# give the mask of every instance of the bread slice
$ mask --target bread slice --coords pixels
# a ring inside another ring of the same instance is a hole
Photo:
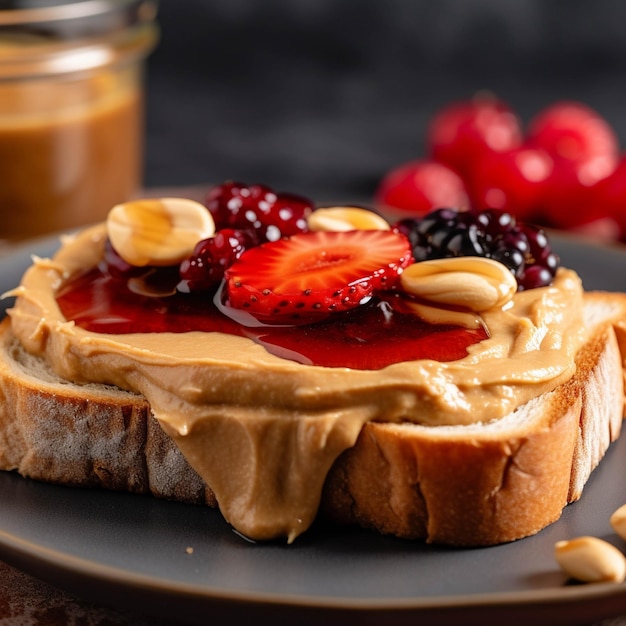
[[[367,423],[354,447],[339,456],[326,479],[320,514],[339,524],[357,524],[389,535],[457,546],[475,546],[502,543],[534,534],[560,517],[563,507],[579,498],[589,476],[620,432],[624,411],[624,356],[626,352],[626,294],[586,293],[585,316],[589,337],[577,356],[577,372],[570,381],[533,400],[503,418],[485,424],[431,427],[413,424]],[[13,336],[8,318],[0,326],[0,470],[14,470],[31,479],[69,485],[130,491],[178,501],[218,506],[212,491],[194,471],[156,421],[143,397],[106,385],[68,383],[53,374],[44,361],[25,352]]]
[[[503,418],[486,424],[432,427],[409,424],[370,423],[363,428],[356,445],[337,460],[326,482],[323,511],[337,522],[355,523],[404,538],[424,538],[431,542],[461,546],[490,545],[509,541],[533,534],[559,518],[564,507],[581,496],[584,485],[612,442],[619,436],[624,414],[624,357],[626,353],[625,296],[587,293],[585,297],[585,318],[591,333],[576,358],[577,372],[570,381],[529,402]]]
[[[161,498],[184,502],[216,506],[214,495],[188,463],[152,415],[149,405],[142,396],[111,386],[96,384],[77,385],[59,378],[44,360],[26,352],[11,332],[10,320],[6,318],[0,325],[0,470],[17,470],[22,475],[36,480],[80,487],[94,487],[148,494]]]

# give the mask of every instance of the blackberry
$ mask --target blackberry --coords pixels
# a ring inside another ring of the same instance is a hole
[[[510,213],[492,208],[480,210],[463,211],[447,208],[438,208],[420,218],[405,218],[393,226],[410,240],[415,261],[462,256],[480,256],[497,260],[509,268],[518,282],[518,291],[551,285],[559,265],[559,258],[552,250],[547,233],[541,228],[531,225],[518,223]]]

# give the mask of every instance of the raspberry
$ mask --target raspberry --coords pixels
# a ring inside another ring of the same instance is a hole
[[[423,160],[417,160],[403,164],[386,174],[380,182],[375,197],[377,203],[392,208],[410,212],[419,215],[424,214],[437,207],[446,206],[461,208],[467,208],[468,200],[465,186],[460,176],[446,166],[433,161]]]
[[[470,100],[453,103],[443,108],[433,117],[427,131],[427,151],[431,157],[455,170],[466,180],[471,176],[474,163],[488,153],[509,151],[520,146],[522,142],[522,130],[518,118],[504,102],[494,97],[482,95]]]

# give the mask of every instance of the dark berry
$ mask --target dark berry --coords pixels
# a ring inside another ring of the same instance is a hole
[[[214,219],[217,229],[229,228],[254,231],[259,243],[278,240],[307,230],[307,219],[313,209],[313,204],[307,199],[297,195],[285,193],[277,193],[266,185],[247,185],[237,182],[227,182],[212,189],[206,197],[205,204]]]
[[[446,208],[440,208],[429,213],[421,219],[410,220],[404,220],[395,225],[396,230],[406,235],[413,247],[414,258],[418,261],[422,260],[455,256],[483,256],[485,251],[482,246],[479,224],[474,213]]]
[[[523,270],[525,262],[524,254],[519,249],[503,247],[496,247],[490,257],[506,266],[517,278]]]
[[[519,224],[510,213],[492,208],[479,211],[458,211],[442,207],[431,212],[421,219],[404,219],[393,226],[408,238],[416,261],[459,256],[480,256],[497,260],[509,268],[516,278],[519,291],[551,284],[559,265],[558,256],[552,251],[547,233],[542,229],[531,225]]]
[[[228,181],[211,189],[206,196],[205,205],[213,217],[217,230],[225,228],[245,228],[250,226],[254,219],[250,219],[249,210],[256,214],[260,206],[276,202],[276,195],[270,188],[264,185],[246,185],[242,183],[233,181]]]
[[[448,235],[442,242],[440,246],[441,249],[446,249],[451,256],[482,256],[484,253],[484,248],[482,242],[482,235],[477,224],[464,224],[458,228],[453,228]]]
[[[524,289],[531,289],[548,285],[552,282],[553,276],[549,269],[535,264],[527,267],[523,272],[519,280]]]
[[[181,263],[179,270],[180,281],[178,285],[178,290],[184,292],[194,292],[210,290],[222,280],[225,271],[250,245],[250,236],[246,232],[233,229],[221,229],[211,238],[200,241],[195,247],[192,255]]]
[[[535,262],[544,262],[551,254],[549,239],[544,229],[531,225],[524,225],[524,232],[528,245],[528,253]]]
[[[111,244],[110,240],[106,239],[103,257],[98,266],[99,270],[104,274],[109,276],[116,281],[123,283],[132,291],[146,295],[161,296],[173,293],[178,279],[178,266],[135,266],[124,261]]]
[[[258,214],[258,226],[255,226],[255,230],[260,233],[260,238],[269,241],[275,241],[281,238],[308,231],[307,219],[313,210],[313,204],[305,198],[292,194],[280,193],[273,204],[263,206]]]
[[[495,237],[515,226],[515,218],[508,212],[498,209],[487,208],[476,213],[477,220],[482,226],[488,237]]]
[[[407,237],[412,247],[416,247],[420,239],[420,236],[417,229],[420,222],[419,218],[404,218],[395,223],[394,226],[395,230]]]
[[[99,265],[100,271],[111,276],[113,278],[123,280],[145,274],[146,268],[134,266],[125,261],[117,252],[112,245],[109,239],[106,239],[103,257]]]

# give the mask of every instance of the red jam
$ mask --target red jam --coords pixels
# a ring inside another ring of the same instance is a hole
[[[468,347],[488,337],[484,329],[471,330],[451,325],[430,325],[401,307],[401,297],[397,294],[373,300],[357,308],[317,323],[297,326],[247,326],[237,321],[224,312],[228,307],[216,307],[213,293],[182,294],[174,291],[168,296],[145,295],[129,289],[127,282],[95,269],[72,279],[57,293],[57,301],[64,317],[88,331],[111,334],[191,331],[218,332],[247,337],[263,346],[272,354],[303,364],[373,370],[398,362],[430,358],[442,363],[466,357]]]

